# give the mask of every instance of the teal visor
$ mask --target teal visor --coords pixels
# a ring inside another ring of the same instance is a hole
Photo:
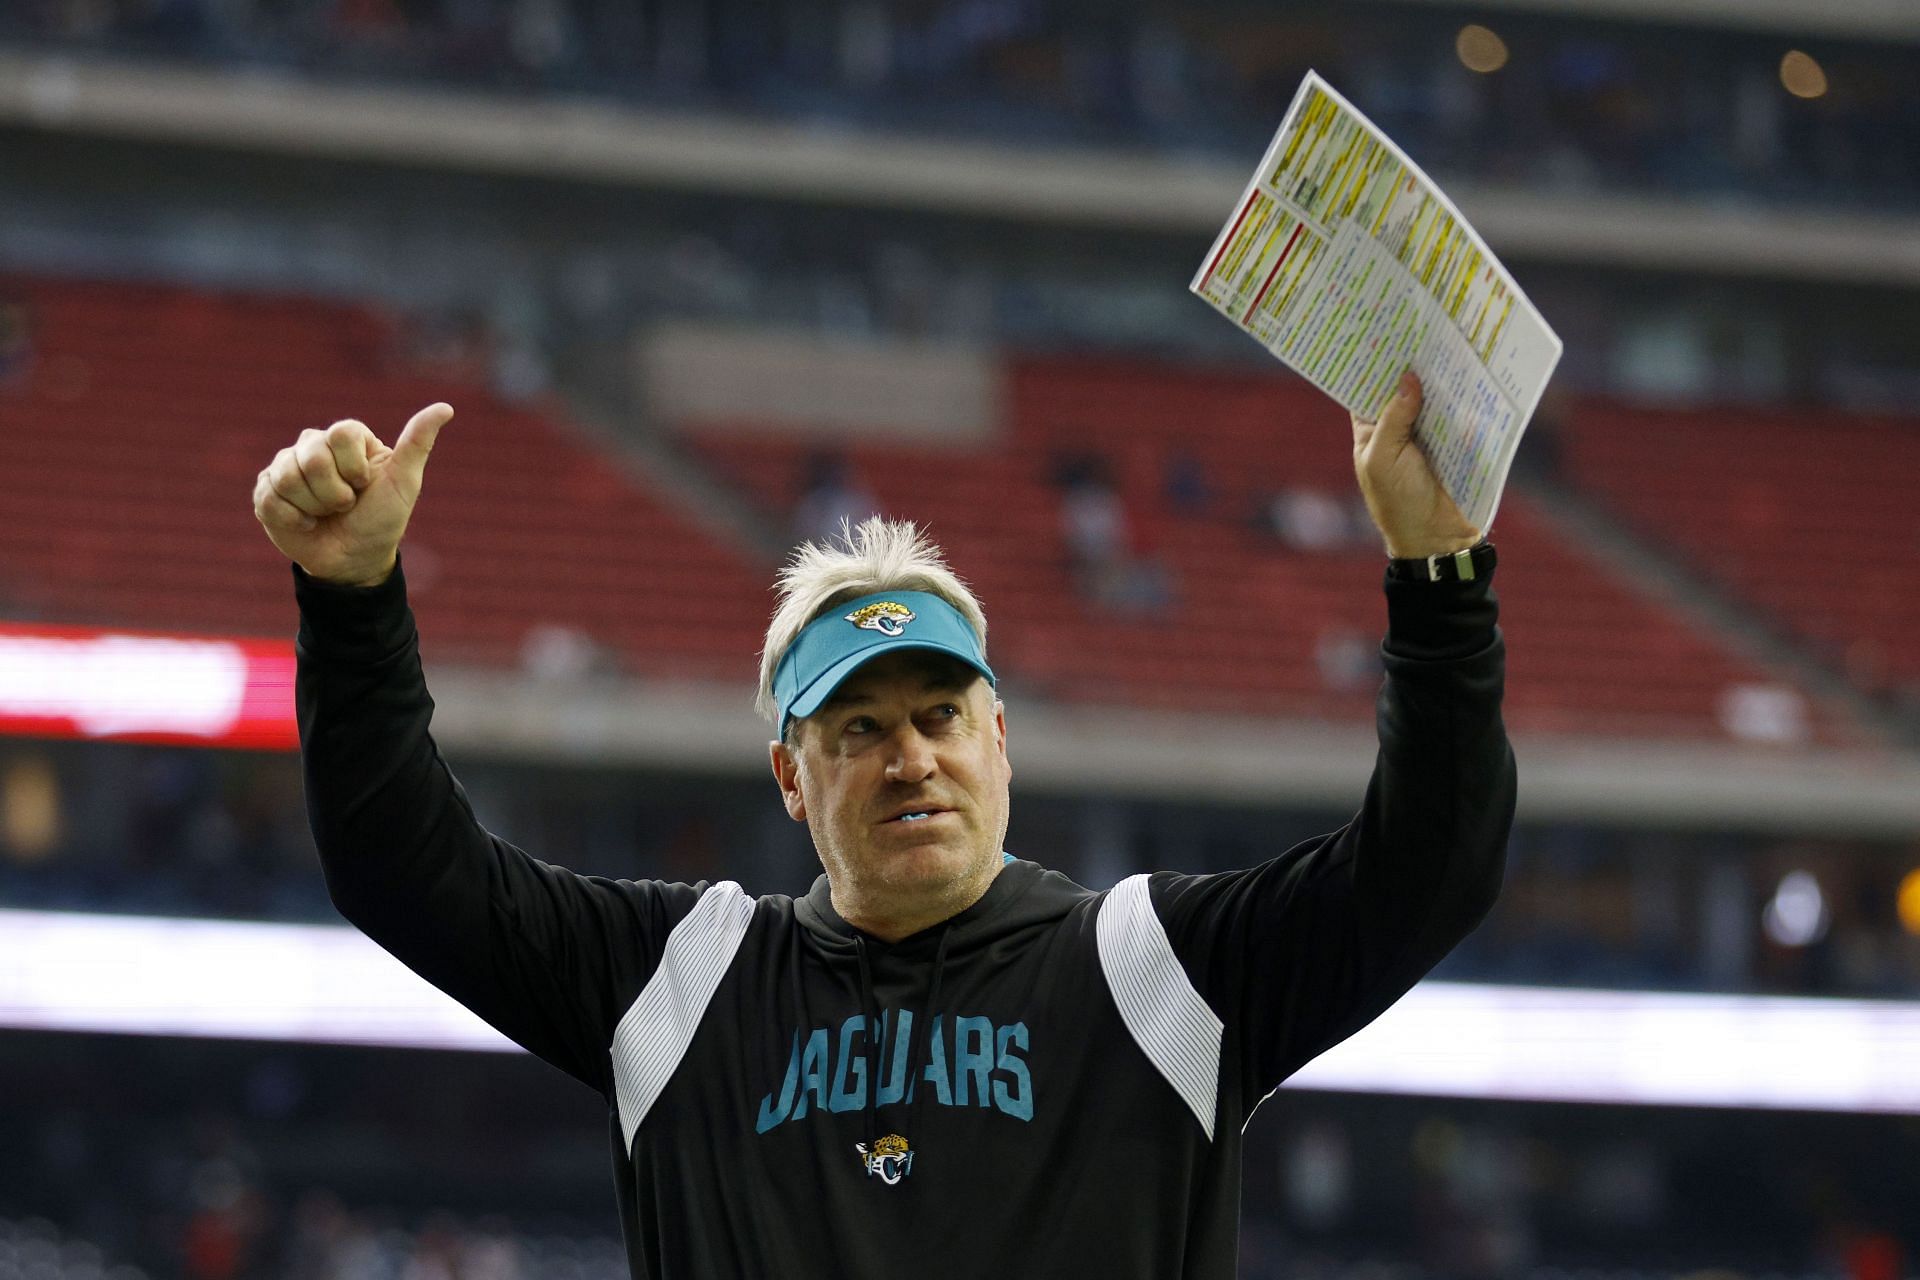
[[[876,656],[900,649],[921,649],[945,653],[978,670],[991,684],[996,680],[972,628],[960,612],[939,596],[913,590],[870,594],[835,606],[809,623],[780,658],[773,677],[773,694],[780,710],[779,733],[784,738],[791,720],[812,715],[855,670]]]

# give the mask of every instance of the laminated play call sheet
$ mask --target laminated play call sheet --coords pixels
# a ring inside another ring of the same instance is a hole
[[[1258,168],[1190,287],[1289,366],[1364,420],[1377,419],[1407,366],[1421,378],[1426,398],[1414,432],[1444,486],[1471,523],[1490,528],[1515,450],[1562,351],[1562,343],[1454,205],[1405,154],[1314,72],[1302,84]]]

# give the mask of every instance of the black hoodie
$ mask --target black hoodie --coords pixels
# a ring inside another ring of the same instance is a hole
[[[982,900],[946,922],[891,945],[853,929],[834,911],[824,875],[804,897],[749,897],[731,882],[688,884],[583,877],[535,859],[482,828],[428,733],[431,710],[401,569],[377,588],[335,588],[293,569],[300,608],[297,697],[309,815],[331,897],[344,916],[405,963],[509,1037],[607,1098],[623,1232],[635,1278],[732,1277],[1230,1277],[1235,1275],[1242,1131],[1252,1112],[1293,1070],[1377,1017],[1479,922],[1497,895],[1516,791],[1513,759],[1499,714],[1504,658],[1492,589],[1493,549],[1480,548],[1473,582],[1427,582],[1390,566],[1378,758],[1360,813],[1344,827],[1240,872],[1136,876],[1097,894],[1033,862],[1008,858]]]

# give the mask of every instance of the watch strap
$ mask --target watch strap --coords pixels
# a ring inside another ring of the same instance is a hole
[[[1432,555],[1425,557],[1389,558],[1389,575],[1397,579],[1436,582],[1449,581],[1462,582],[1473,581],[1490,573],[1496,562],[1493,544],[1485,536],[1472,546],[1455,552]]]

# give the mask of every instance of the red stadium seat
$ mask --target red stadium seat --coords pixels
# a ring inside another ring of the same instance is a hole
[[[368,309],[311,299],[222,294],[159,286],[27,280],[9,282],[32,306],[36,363],[24,386],[2,393],[13,466],[0,495],[0,520],[10,532],[0,588],[40,616],[59,620],[197,631],[290,634],[295,622],[285,562],[263,537],[250,512],[254,476],[299,430],[351,415],[367,420],[389,443],[412,411],[436,398],[454,402],[460,414],[436,456],[408,541],[416,607],[437,657],[514,664],[525,633],[539,622],[565,622],[626,656],[634,669],[749,681],[764,619],[766,569],[744,545],[725,544],[565,426],[549,405],[533,410],[500,402],[485,389],[389,368],[391,325]],[[663,591],[665,565],[687,566],[698,578]],[[644,649],[628,649],[633,634],[646,636]]]
[[[1371,689],[1329,690],[1320,676],[1315,647],[1329,629],[1375,638],[1383,621],[1379,598],[1370,589],[1382,566],[1375,552],[1308,553],[1289,550],[1253,525],[1256,508],[1274,489],[1307,485],[1342,496],[1354,493],[1350,441],[1341,411],[1301,382],[1265,374],[1173,369],[1114,359],[1024,359],[1013,366],[1005,438],[977,451],[851,441],[844,450],[859,480],[889,513],[924,521],[967,571],[994,619],[993,645],[1019,676],[1055,697],[1234,713],[1356,719],[1371,715]],[[1788,680],[1736,655],[1721,638],[1672,613],[1556,532],[1549,514],[1510,489],[1498,520],[1505,626],[1510,642],[1509,721],[1535,731],[1635,736],[1721,736],[1720,702],[1729,687]],[[1130,514],[1171,572],[1175,600],[1162,616],[1128,622],[1103,614],[1073,589],[1050,470],[1056,454],[1088,451],[1107,457]],[[772,513],[793,509],[813,445],[771,428],[735,422],[692,424],[688,443],[720,474]],[[1203,515],[1175,511],[1163,493],[1163,476],[1177,450],[1197,461],[1213,496]],[[1814,735],[1831,741],[1854,738],[1845,713],[1815,705]]]
[[[768,606],[768,569],[744,544],[722,540],[568,426],[558,404],[507,405],[482,388],[394,366],[395,327],[373,310],[306,298],[239,296],[143,284],[13,281],[34,308],[36,363],[24,386],[5,392],[13,468],[0,505],[10,539],[0,589],[42,617],[176,629],[287,634],[295,623],[283,563],[251,518],[253,476],[304,427],[357,415],[389,439],[419,405],[444,397],[458,408],[408,541],[416,607],[438,658],[511,665],[532,626],[558,621],[590,635],[640,673],[749,681]],[[1235,714],[1364,720],[1371,715],[1372,680],[1324,681],[1318,652],[1326,642],[1374,644],[1382,624],[1378,551],[1292,551],[1255,525],[1261,502],[1284,486],[1352,495],[1351,451],[1341,413],[1303,383],[1267,374],[1178,369],[1116,359],[1031,358],[1012,365],[1004,438],[984,448],[854,442],[846,450],[857,474],[888,512],[922,521],[978,589],[993,618],[993,650],[1019,687],[1055,698]],[[1888,449],[1883,426],[1841,423],[1848,446],[1810,450],[1787,422],[1769,424],[1730,484],[1703,483],[1699,469],[1721,461],[1722,445],[1659,418],[1617,414],[1576,436],[1575,461],[1603,492],[1769,608],[1801,607],[1803,633],[1824,645],[1875,644],[1915,673],[1913,598],[1873,589],[1863,564],[1878,548],[1845,513],[1896,510],[1895,467],[1877,485],[1844,457]],[[1509,719],[1523,730],[1629,735],[1721,735],[1720,702],[1730,686],[1780,681],[1560,537],[1548,513],[1511,491],[1499,517],[1505,626],[1512,643]],[[1136,552],[1165,566],[1171,597],[1163,611],[1123,616],[1090,604],[1075,587],[1050,477],[1057,456],[1101,454],[1129,510]],[[752,423],[693,423],[688,441],[716,474],[772,513],[793,508],[810,445]],[[1183,453],[1200,468],[1211,496],[1204,512],[1178,510],[1162,492],[1169,463]],[[1780,558],[1811,537],[1832,572],[1781,574]],[[1853,737],[1845,715],[1815,706],[1814,733],[1827,741]],[[1825,493],[1789,521],[1784,493]]]
[[[1748,409],[1653,410],[1603,402],[1587,405],[1567,423],[1565,454],[1574,476],[1640,531],[1672,545],[1678,552],[1872,689],[1891,691],[1920,682],[1920,602],[1906,585],[1920,579],[1920,532],[1912,518],[1920,482],[1920,423],[1824,410]]]

